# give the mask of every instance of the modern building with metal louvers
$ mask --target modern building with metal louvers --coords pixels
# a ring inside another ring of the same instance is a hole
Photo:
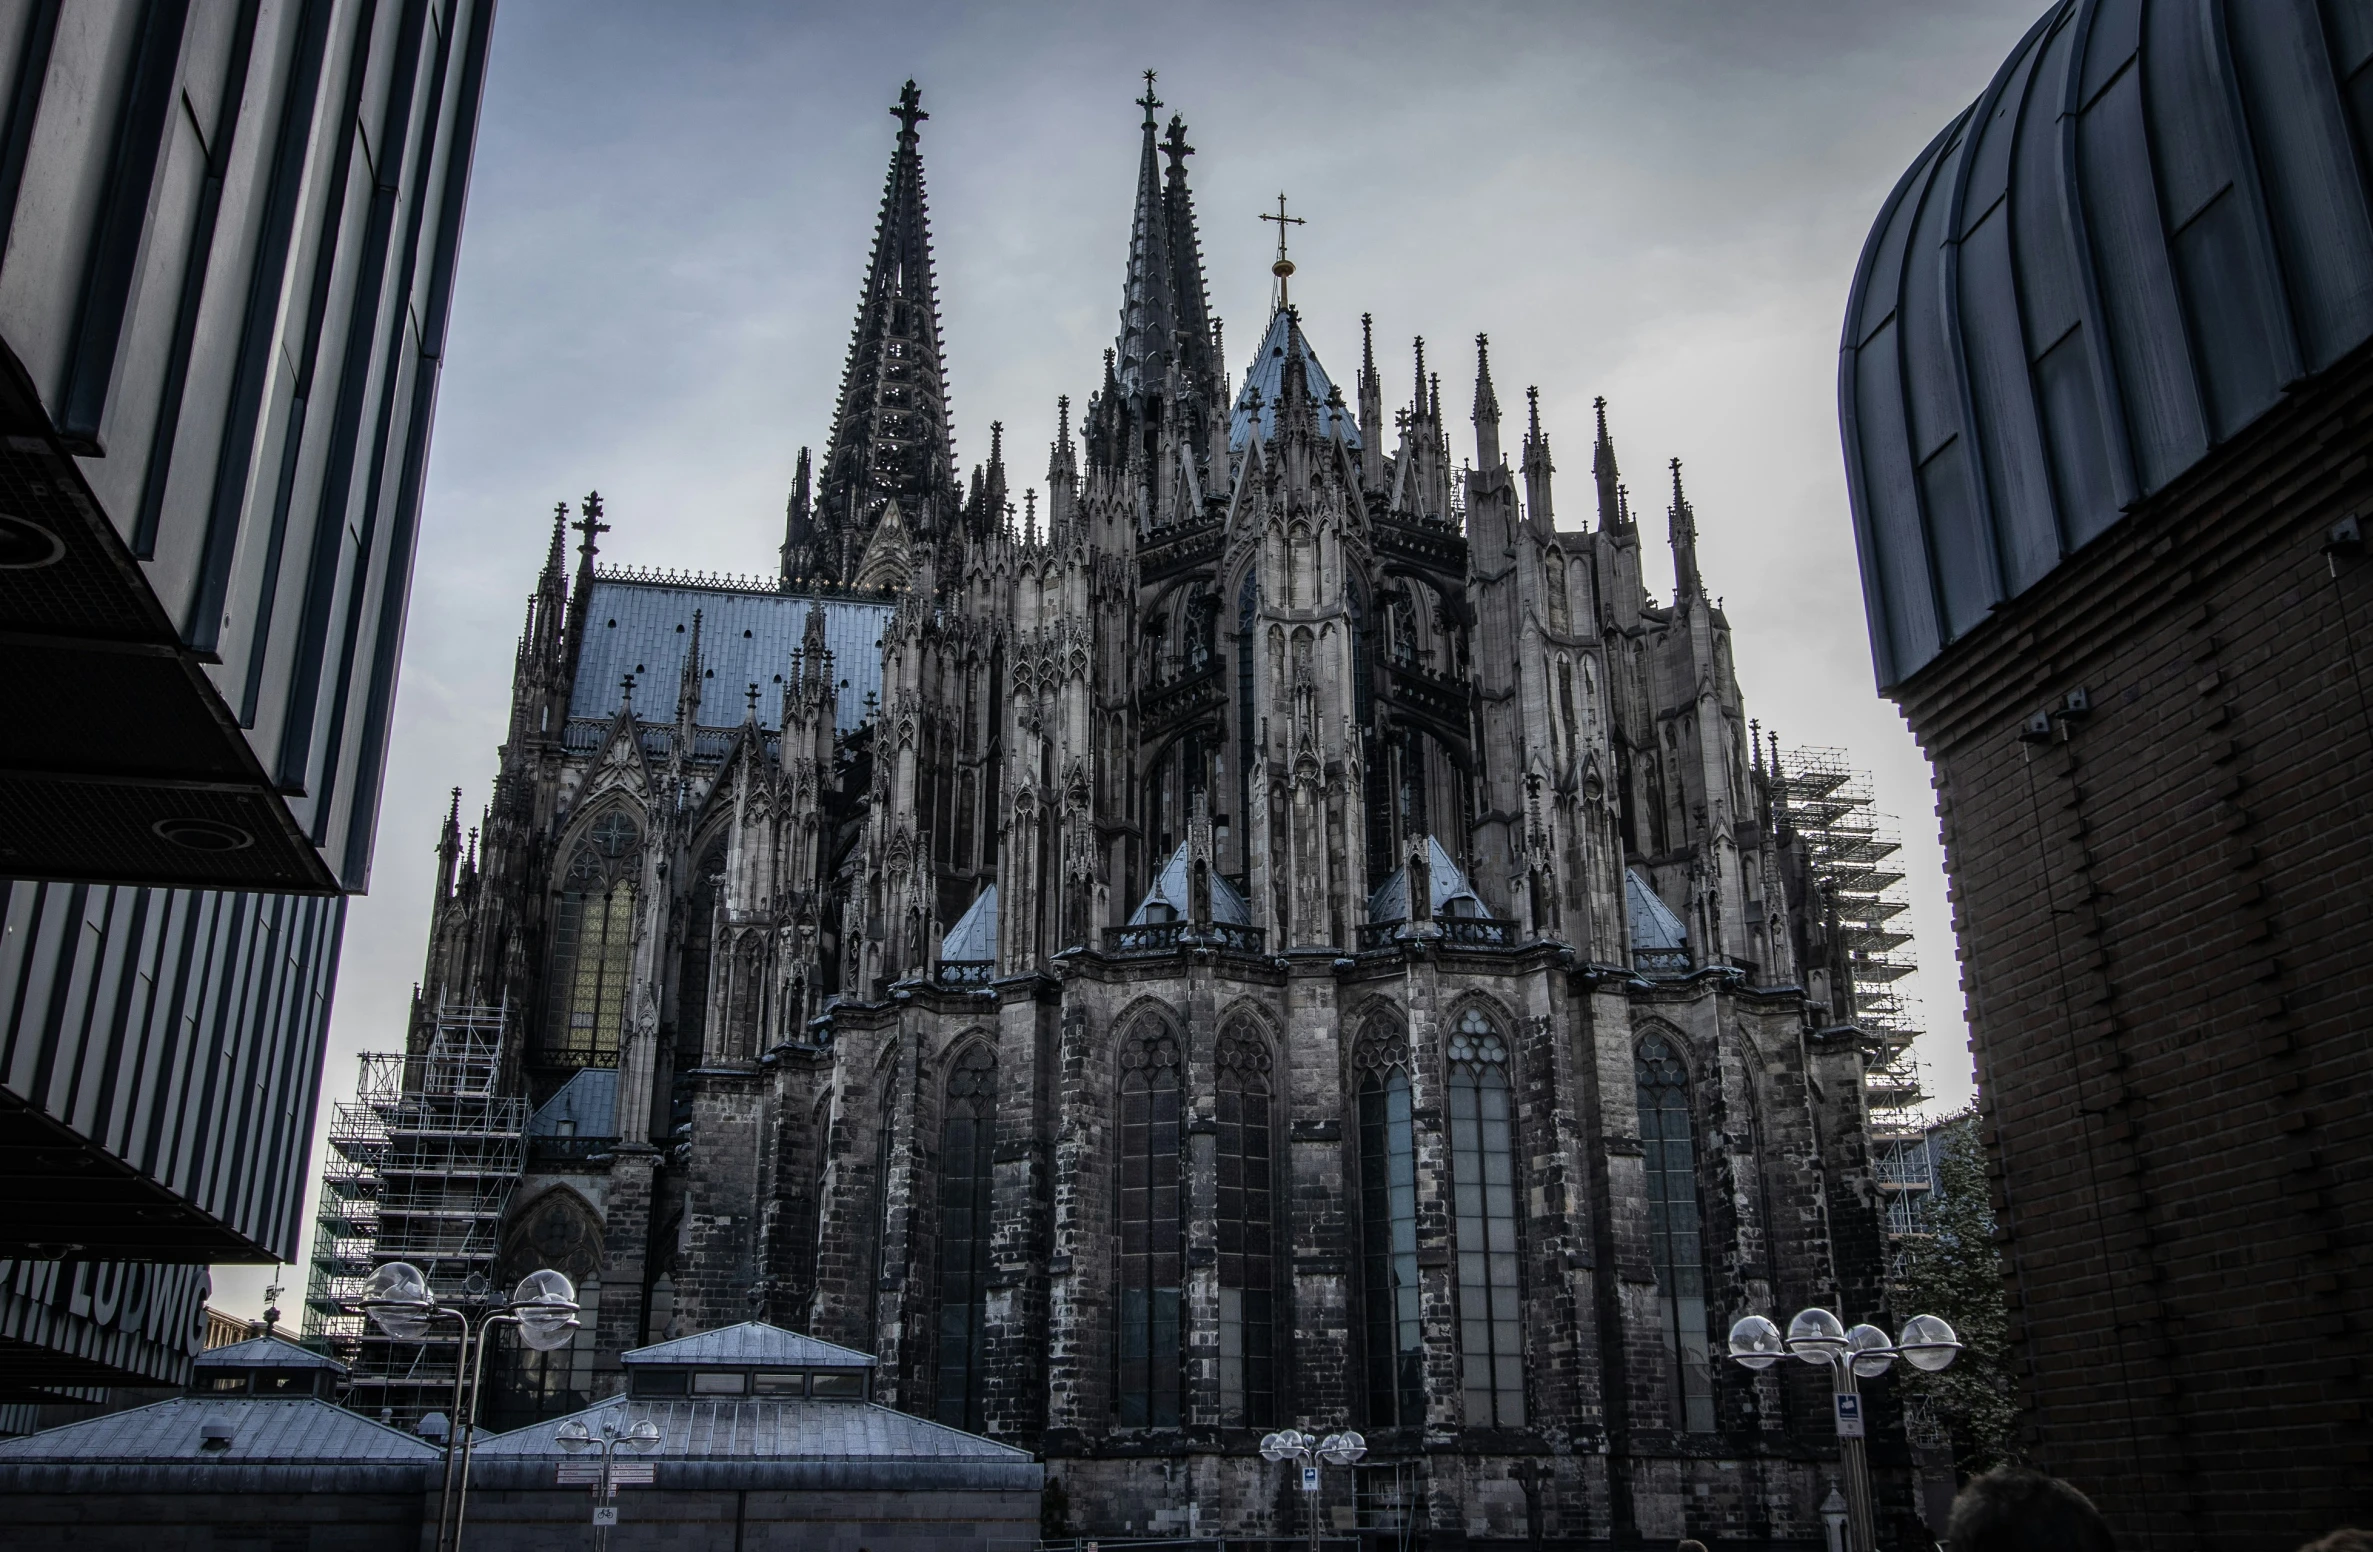
[[[2238,1547],[2308,1539],[2369,1513],[2364,1304],[2373,1153],[2351,1107],[2373,1081],[2363,1022],[2373,989],[2362,946],[2373,923],[2373,738],[2362,645],[2373,638],[2373,569],[2363,539],[2373,495],[2373,7],[2362,0],[2070,0],[2051,9],[1898,183],[1872,230],[1851,292],[1839,376],[1843,442],[1877,675],[1933,762],[1978,1075],[2029,1457],[2092,1493],[2129,1546]]]
[[[323,893],[364,887],[492,10],[486,0],[191,5],[185,0],[72,6],[40,0],[0,8],[0,629],[8,638],[10,751],[0,772],[0,869],[20,876]]]
[[[492,0],[74,3],[0,3],[0,636],[9,670],[0,687],[0,1179],[0,1392],[185,1379],[206,1262],[292,1257],[344,902],[366,885],[435,397],[492,21]]]

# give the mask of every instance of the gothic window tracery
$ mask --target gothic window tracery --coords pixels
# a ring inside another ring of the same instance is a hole
[[[1506,1042],[1481,1009],[1468,1008],[1450,1039],[1448,1092],[1455,1222],[1458,1252],[1463,1400],[1468,1426],[1518,1427],[1524,1423],[1524,1384],[1514,1172],[1513,1113]]]
[[[1549,629],[1561,633],[1568,632],[1572,626],[1565,560],[1560,550],[1551,548],[1545,556],[1545,588],[1547,599]]]
[[[616,1065],[627,1008],[633,944],[639,829],[627,815],[613,810],[597,819],[578,842],[555,903],[544,1056],[551,1065],[604,1067]]]
[[[1220,1310],[1219,1377],[1223,1426],[1271,1427],[1275,1408],[1276,1285],[1271,1068],[1273,1063],[1266,1041],[1251,1023],[1239,1020],[1222,1033],[1218,1048],[1217,1115],[1217,1238]]]
[[[1699,1203],[1695,1173],[1695,1140],[1687,1071],[1673,1042],[1665,1034],[1650,1032],[1635,1047],[1635,1069],[1649,1215],[1649,1250],[1660,1293],[1661,1336],[1667,1359],[1668,1385],[1676,1427],[1689,1432],[1712,1432],[1715,1426]]]
[[[1417,1244],[1414,1130],[1405,1035],[1394,1018],[1381,1014],[1371,1018],[1354,1050],[1359,1134],[1361,1268],[1367,1407],[1370,1426],[1418,1425],[1425,1419]]]
[[[725,840],[720,834],[701,854],[690,890],[677,984],[676,1046],[680,1066],[696,1065],[703,1056],[711,986],[711,967],[725,866]]]
[[[1120,1086],[1120,1198],[1117,1420],[1121,1427],[1176,1427],[1182,1418],[1184,1214],[1181,1162],[1183,1075],[1179,1043],[1167,1027],[1150,1018],[1140,1024],[1122,1051]]]
[[[949,1070],[941,1125],[937,1249],[939,1269],[937,1420],[973,1432],[981,1432],[987,1363],[985,1311],[992,1223],[993,1165],[997,1066],[995,1056],[985,1043],[974,1043]]]

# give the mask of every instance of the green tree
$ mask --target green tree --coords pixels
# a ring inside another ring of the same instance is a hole
[[[1974,1114],[1964,1113],[1941,1124],[1936,1139],[1937,1180],[1920,1207],[1917,1231],[1897,1239],[1890,1301],[1902,1319],[1918,1313],[1936,1314],[1951,1324],[1964,1348],[1952,1366],[1937,1373],[1904,1372],[1904,1395],[1924,1398],[1937,1422],[1950,1434],[1957,1469],[1971,1475],[2017,1461],[2013,1388],[2008,1368],[2008,1320],[1983,1157]]]

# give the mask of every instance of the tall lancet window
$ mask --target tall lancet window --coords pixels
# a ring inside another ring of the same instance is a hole
[[[1480,1009],[1469,1008],[1450,1039],[1448,1095],[1459,1275],[1463,1401],[1467,1425],[1517,1427],[1524,1424],[1524,1387],[1515,1194],[1512,1102],[1507,1044]]]
[[[1549,630],[1566,634],[1571,628],[1571,616],[1565,560],[1560,549],[1550,548],[1544,556],[1544,580]]]
[[[1176,1427],[1182,1418],[1182,1306],[1184,1235],[1181,1158],[1182,1062],[1177,1040],[1164,1026],[1150,1020],[1141,1024],[1123,1051],[1120,1087],[1120,1222],[1117,1401],[1118,1424],[1124,1427]]]
[[[1405,1038],[1395,1022],[1383,1017],[1371,1020],[1354,1050],[1359,1134],[1361,1269],[1367,1414],[1370,1426],[1420,1425],[1425,1413],[1416,1219],[1416,1188],[1412,1106]]]
[[[942,1118],[938,1184],[939,1202],[937,1246],[939,1281],[937,1420],[978,1434],[983,1428],[983,1397],[987,1366],[985,1311],[992,1218],[996,1064],[991,1048],[977,1042],[964,1051],[949,1072]]]
[[[1276,1324],[1274,1187],[1272,1137],[1271,1054],[1258,1029],[1238,1022],[1223,1032],[1218,1049],[1217,1106],[1217,1234],[1219,1297],[1219,1375],[1222,1423],[1228,1426],[1269,1427],[1274,1422]]]
[[[1665,1035],[1650,1033],[1637,1044],[1635,1066],[1649,1216],[1650,1254],[1660,1293],[1661,1332],[1675,1424],[1687,1432],[1712,1432],[1715,1427],[1699,1206],[1695,1173],[1694,1127],[1689,1101],[1689,1076],[1674,1045]]]
[[[632,961],[639,829],[624,813],[612,812],[595,821],[575,850],[556,902],[544,1048],[544,1060],[555,1065],[615,1067],[626,1013]]]

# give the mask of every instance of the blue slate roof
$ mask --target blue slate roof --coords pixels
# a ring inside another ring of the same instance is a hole
[[[1636,870],[1626,869],[1626,900],[1632,946],[1635,951],[1687,950],[1687,927]]]
[[[944,961],[985,962],[996,959],[998,894],[996,884],[987,886],[943,939],[939,957]]]
[[[572,1458],[556,1443],[555,1432],[565,1421],[581,1421],[598,1437],[605,1421],[624,1431],[646,1418],[659,1426],[662,1440],[656,1449],[641,1455],[621,1451],[619,1459],[690,1460],[725,1458],[793,1458],[805,1461],[954,1461],[1027,1462],[1028,1453],[954,1428],[868,1402],[838,1402],[807,1399],[707,1401],[635,1399],[619,1395],[565,1418],[537,1423],[479,1442],[474,1449],[479,1459]]]
[[[576,718],[610,719],[620,707],[622,677],[633,673],[638,716],[661,720],[672,718],[695,610],[700,611],[704,679],[697,726],[723,728],[739,727],[749,714],[746,685],[758,685],[757,714],[762,725],[771,730],[780,726],[781,678],[801,644],[809,610],[821,609],[840,690],[835,724],[845,733],[863,721],[867,695],[879,695],[881,680],[879,641],[893,608],[889,601],[818,599],[721,583],[706,585],[599,574],[591,592],[569,714]]]
[[[198,1369],[221,1367],[246,1369],[263,1368],[321,1369],[343,1374],[347,1372],[347,1366],[329,1357],[274,1335],[265,1335],[205,1350],[192,1361]]]
[[[1132,925],[1148,923],[1150,908],[1157,903],[1168,904],[1177,920],[1189,920],[1190,886],[1188,848],[1183,843],[1172,854],[1129,920]],[[1250,926],[1249,903],[1225,877],[1215,871],[1212,876],[1212,917],[1215,922]]]
[[[586,1068],[576,1073],[530,1117],[525,1131],[528,1136],[549,1136],[612,1137],[616,1135],[615,1120],[617,1073],[613,1068]],[[574,1123],[572,1128],[564,1131],[562,1122]]]
[[[409,1462],[438,1460],[440,1452],[417,1437],[325,1401],[309,1398],[186,1397],[64,1425],[23,1437],[0,1440],[0,1466],[49,1462],[99,1463],[122,1462],[329,1463],[359,1461]],[[206,1448],[204,1426],[217,1421],[228,1425],[232,1434],[227,1448]]]
[[[621,1356],[625,1364],[818,1367],[871,1367],[877,1360],[871,1355],[757,1321],[750,1321],[629,1351]]]
[[[1475,916],[1489,916],[1489,911],[1437,838],[1428,835],[1431,916],[1454,915],[1448,908],[1454,900],[1471,902]],[[1409,920],[1407,870],[1405,863],[1372,892],[1369,904],[1369,921],[1377,923]]]
[[[1242,450],[1250,440],[1256,421],[1261,440],[1268,441],[1275,435],[1275,409],[1283,389],[1290,315],[1282,310],[1274,314],[1258,351],[1248,366],[1230,419],[1230,451]],[[1318,413],[1321,433],[1356,449],[1362,445],[1354,413],[1348,406],[1333,410],[1326,405],[1334,386],[1303,335],[1300,348],[1309,392]]]

